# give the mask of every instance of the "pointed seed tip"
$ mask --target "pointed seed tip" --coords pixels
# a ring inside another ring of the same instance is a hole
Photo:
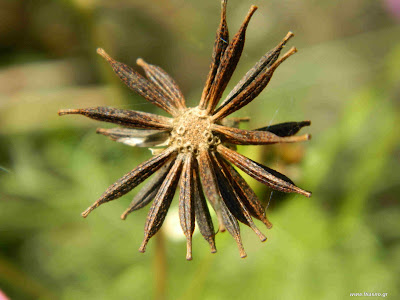
[[[97,53],[102,56],[102,57],[108,61],[112,61],[113,59],[107,54],[103,48],[97,48]]]
[[[239,249],[240,257],[243,258],[247,257],[247,255],[243,247],[242,246],[241,244]]]
[[[58,115],[61,116],[69,114],[77,114],[81,111],[78,109],[62,109],[58,111]]]
[[[107,56],[107,54],[103,48],[97,48],[96,51],[98,54],[104,57],[106,54]]]
[[[255,5],[251,5],[250,10],[250,11],[254,11],[258,9],[259,8]]]
[[[144,253],[145,253],[146,249],[147,240],[146,242],[146,240],[144,241],[143,242],[139,249],[139,252]]]
[[[145,65],[145,61],[141,58],[137,58],[136,63],[136,64],[140,66]]]

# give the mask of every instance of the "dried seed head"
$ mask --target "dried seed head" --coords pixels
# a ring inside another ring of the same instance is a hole
[[[152,202],[146,222],[144,239],[139,251],[144,252],[149,239],[157,233],[164,221],[179,182],[180,183],[179,206],[180,223],[187,240],[187,259],[192,260],[192,237],[196,221],[201,234],[209,244],[212,252],[216,252],[214,227],[208,208],[205,196],[215,211],[219,222],[219,232],[227,231],[235,239],[241,257],[247,257],[242,244],[238,221],[252,228],[263,242],[266,238],[253,222],[253,217],[260,220],[270,229],[272,225],[265,216],[265,209],[254,192],[232,165],[235,165],[245,173],[275,190],[290,193],[298,193],[310,198],[311,193],[298,187],[287,177],[236,152],[235,145],[260,145],[298,142],[308,140],[310,135],[294,136],[302,127],[310,125],[310,121],[281,123],[253,130],[238,129],[240,122],[249,120],[241,118],[224,119],[255,99],[268,84],[274,72],[280,64],[297,51],[295,47],[279,58],[282,49],[293,35],[291,32],[274,48],[265,54],[241,80],[217,109],[217,105],[239,61],[244,45],[247,26],[257,7],[252,6],[239,30],[230,42],[226,17],[227,0],[222,0],[221,19],[215,41],[210,69],[198,107],[187,108],[185,99],[176,82],[160,67],[146,63],[143,59],[138,59],[137,64],[143,68],[146,78],[129,66],[115,60],[100,48],[96,50],[111,66],[118,77],[131,89],[153,104],[168,112],[173,118],[132,110],[103,107],[59,110],[59,115],[81,115],[97,120],[116,124],[121,127],[109,129],[98,129],[97,132],[117,141],[131,146],[150,147],[153,157],[128,173],[108,188],[104,194],[81,215],[85,217],[94,209],[101,205],[124,195],[155,173],[135,196],[131,204],[120,218],[125,219],[128,214],[147,205]]]

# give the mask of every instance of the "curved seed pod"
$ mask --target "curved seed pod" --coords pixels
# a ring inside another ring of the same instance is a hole
[[[223,55],[229,42],[229,35],[228,28],[226,20],[226,10],[227,0],[221,0],[221,19],[219,27],[218,27],[213,49],[212,60],[209,73],[202,94],[199,106],[200,108],[204,109],[206,108],[209,97],[210,90],[213,84],[220,62],[221,58]]]
[[[213,168],[209,152],[205,150],[200,152],[197,158],[199,166],[199,173],[204,192],[207,198],[214,210],[218,218],[219,226],[219,231],[225,231],[224,223],[221,212],[221,205],[222,201],[219,195],[215,174],[212,168]]]
[[[172,119],[162,116],[138,111],[117,109],[108,107],[94,107],[96,108],[75,109],[71,109],[59,110],[58,114],[61,116],[71,114],[79,114],[100,121],[112,123],[127,127],[134,128],[153,129],[164,130],[172,128]]]
[[[263,243],[268,238],[266,238],[255,225],[247,209],[243,203],[242,200],[243,195],[238,194],[236,193],[232,184],[232,177],[227,169],[214,152],[212,156],[214,164],[214,168],[221,197],[224,201],[225,204],[230,211],[238,220],[251,228],[258,236]]]
[[[209,244],[211,249],[211,253],[217,252],[215,244],[215,235],[214,228],[210,213],[203,192],[198,172],[199,172],[197,164],[195,162],[195,168],[193,169],[194,185],[195,207],[195,216],[200,232],[204,238]]]
[[[170,157],[176,153],[176,149],[173,147],[169,147],[161,153],[159,155],[155,156],[143,163],[138,166],[133,170],[125,175],[107,189],[99,199],[81,214],[85,217],[93,210],[102,204],[121,197],[130,191],[150,176],[156,171],[161,168]]]
[[[254,191],[247,183],[243,178],[235,169],[232,165],[224,160],[224,163],[230,172],[232,176],[234,189],[235,189],[236,193],[242,195],[242,200],[244,204],[249,211],[252,216],[262,221],[266,225],[268,229],[272,228],[272,225],[265,215],[265,210]]]
[[[179,110],[177,109],[176,104],[163,94],[162,90],[161,90],[155,85],[147,80],[143,77],[137,72],[127,65],[117,61],[110,57],[104,50],[105,49],[98,48],[97,53],[101,55],[111,66],[115,73],[120,79],[123,82],[131,89],[140,95],[151,103],[161,108],[175,117],[179,114]]]
[[[194,193],[194,179],[192,175],[193,165],[193,156],[190,152],[184,155],[182,173],[181,172],[180,184],[179,209],[180,224],[187,240],[187,251],[186,260],[192,260],[192,236],[194,231],[195,225]]]
[[[269,51],[263,56],[261,58],[245,75],[233,89],[222,103],[218,109],[219,110],[232,100],[234,98],[250,84],[250,83],[254,81],[259,74],[266,71],[278,58],[282,49],[290,38],[294,36],[293,32],[288,32],[284,39],[273,49]]]
[[[220,99],[236,67],[241,55],[244,46],[246,31],[249,22],[252,16],[257,9],[257,7],[253,5],[250,9],[242,25],[226,49],[219,65],[217,72],[206,101],[207,103],[206,109],[208,113],[212,112]]]
[[[241,240],[240,229],[238,222],[234,216],[229,210],[224,203],[221,203],[221,213],[225,226],[226,229],[231,235],[235,240],[237,244],[241,258],[243,258],[247,257],[247,255],[245,251]]]
[[[128,215],[132,212],[142,208],[148,204],[153,200],[157,193],[166,175],[169,171],[174,161],[173,159],[162,166],[145,185],[135,196],[129,206],[121,216],[121,220],[125,220]]]
[[[183,95],[178,86],[171,76],[170,76],[161,68],[157,66],[146,63],[142,58],[137,59],[137,64],[143,68],[149,80],[157,86],[163,93],[164,97],[168,98],[171,102],[177,108],[181,111],[185,108],[185,100]]]
[[[267,131],[281,137],[286,137],[291,136],[297,133],[302,127],[309,126],[311,125],[311,121],[307,120],[306,121],[298,122],[287,122],[268,126],[257,129],[255,130],[258,131]]]
[[[238,110],[249,103],[256,98],[267,85],[272,77],[273,73],[282,62],[292,55],[297,52],[297,49],[293,47],[286,53],[282,57],[277,60],[264,72],[257,76],[255,80],[239,93],[236,97],[225,103],[224,107],[223,107],[217,112],[213,116],[213,120],[216,121],[220,120]]]
[[[308,134],[298,136],[280,137],[268,131],[262,131],[246,130],[230,127],[222,126],[217,124],[213,124],[212,127],[213,131],[215,131],[223,135],[223,138],[230,143],[234,144],[247,145],[260,145],[280,143],[291,143],[309,140],[312,136]]]
[[[178,155],[178,156],[168,174],[167,175],[158,192],[149,211],[144,229],[145,233],[144,239],[139,249],[140,252],[145,252],[146,246],[150,238],[156,234],[161,227],[164,221],[169,208],[175,193],[176,188],[179,180],[178,180],[181,170],[183,159],[183,155]]]
[[[250,176],[254,178],[262,183],[267,185],[273,189],[284,192],[289,193],[298,193],[303,195],[307,197],[311,197],[311,192],[305,191],[294,185],[292,181],[288,178],[282,174],[276,171],[259,164],[248,158],[220,144],[217,148],[218,152],[227,160],[239,168]]]

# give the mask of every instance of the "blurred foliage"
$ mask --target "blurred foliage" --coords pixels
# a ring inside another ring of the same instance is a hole
[[[277,145],[270,147],[240,147],[240,152],[283,172],[305,189],[313,191],[313,198],[273,193],[251,179],[250,182],[265,203],[274,228],[266,233],[270,239],[264,245],[246,228],[242,227],[248,258],[241,261],[233,239],[226,233],[216,235],[218,253],[211,256],[206,242],[197,234],[194,239],[194,261],[186,262],[183,234],[176,235],[176,206],[172,208],[165,225],[167,299],[345,299],[353,292],[386,292],[391,299],[399,298],[400,256],[400,146],[398,126],[400,119],[400,37],[399,14],[393,1],[359,0],[342,1],[284,0],[261,1],[229,0],[228,22],[233,36],[251,3],[260,6],[248,29],[247,44],[231,86],[290,29],[297,35],[289,44],[298,46],[299,52],[280,67],[266,90],[250,105],[236,115],[253,117],[248,127],[255,128],[278,122],[310,119],[314,123],[306,131],[313,134],[313,141],[299,145]],[[190,104],[197,104],[208,68],[211,50],[219,15],[219,0],[206,1],[160,0],[141,1],[63,0],[18,1],[0,0],[0,289],[12,299],[145,299],[155,298],[158,272],[163,271],[156,256],[156,242],[152,240],[145,255],[136,252],[142,238],[147,209],[140,210],[123,222],[119,218],[135,191],[98,209],[85,220],[78,215],[114,181],[151,155],[147,150],[131,148],[115,143],[95,134],[96,122],[77,117],[58,118],[57,109],[105,105],[149,111],[159,111],[131,92],[115,79],[108,67],[95,53],[96,47],[102,47],[119,60],[134,66],[138,56],[164,68],[178,81]]]

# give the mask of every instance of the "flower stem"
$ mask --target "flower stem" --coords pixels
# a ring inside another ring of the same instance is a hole
[[[156,249],[154,259],[154,271],[155,279],[154,277],[155,288],[154,299],[159,300],[163,300],[167,298],[166,295],[167,270],[167,262],[166,255],[165,238],[164,231],[162,228],[155,236],[155,243]]]

